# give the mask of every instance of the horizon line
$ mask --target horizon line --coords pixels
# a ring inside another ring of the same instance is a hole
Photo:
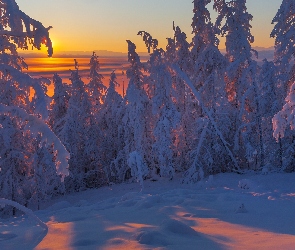
[[[123,52],[107,50],[103,50],[99,49],[101,50],[62,50],[54,52],[54,54],[63,55],[73,55],[71,54],[78,55],[86,55],[86,54],[95,52],[96,54],[100,52],[100,53],[109,54],[111,54],[124,55],[129,52]],[[27,54],[25,55],[34,54],[40,54],[44,51],[38,50],[22,50],[18,52],[20,53],[18,54]],[[265,51],[270,51],[274,50],[274,46],[269,47],[253,46],[252,49],[260,50]],[[147,55],[148,57],[149,53],[144,51],[143,51],[139,51],[138,54]],[[220,51],[224,51],[227,49],[225,48],[221,48]]]

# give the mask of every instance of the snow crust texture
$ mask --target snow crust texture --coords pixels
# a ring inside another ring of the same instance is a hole
[[[294,174],[248,175],[242,180],[240,175],[232,174],[221,174],[205,180],[201,183],[192,185],[180,184],[178,177],[174,181],[162,180],[156,182],[144,181],[145,188],[142,192],[140,184],[122,184],[83,192],[65,196],[52,202],[46,209],[35,212],[38,217],[47,224],[49,229],[46,233],[35,221],[26,216],[4,220],[0,220],[0,249],[168,249],[294,249],[295,235],[294,223],[295,189],[293,184]],[[252,183],[250,189],[240,188],[246,183]]]

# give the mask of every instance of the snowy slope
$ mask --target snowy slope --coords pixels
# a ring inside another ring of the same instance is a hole
[[[45,231],[32,220],[25,216],[9,220],[0,220],[0,249],[149,249],[295,249],[295,174],[246,175],[222,174],[210,178],[206,181],[195,185],[188,185],[180,184],[180,178],[172,181],[162,180],[155,182],[146,181],[144,190],[140,193],[140,186],[136,183],[116,185],[95,190],[91,190],[63,197],[56,201],[46,209],[34,213],[49,226],[49,231]]]

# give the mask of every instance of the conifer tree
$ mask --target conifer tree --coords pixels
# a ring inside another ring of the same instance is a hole
[[[0,87],[1,103],[8,105],[12,105],[24,108],[29,111],[30,107],[29,103],[30,87],[32,87],[35,91],[35,97],[38,101],[36,107],[34,107],[34,112],[46,117],[48,101],[46,97],[46,83],[41,80],[33,79],[28,75],[21,72],[28,67],[23,58],[18,55],[17,49],[28,49],[30,45],[40,50],[42,44],[48,47],[48,56],[51,56],[53,51],[51,42],[48,31],[52,27],[46,28],[39,22],[31,18],[19,9],[17,3],[13,0],[2,0],[3,4],[1,5],[0,24],[0,78],[1,82]]]
[[[15,201],[23,205],[25,205],[27,201],[25,196],[22,190],[27,185],[28,177],[28,162],[26,159],[30,156],[28,150],[25,150],[26,145],[26,139],[29,139],[23,135],[18,123],[20,121],[16,118],[14,118],[7,115],[1,115],[0,118],[1,129],[0,130],[0,146],[1,150],[0,155],[0,166],[1,170],[0,175],[0,193],[1,197]],[[16,211],[6,208],[4,208],[1,213],[2,216],[10,216],[15,215]]]
[[[58,74],[54,74],[53,78],[54,90],[54,94],[52,97],[52,102],[50,106],[49,124],[54,133],[59,137],[65,123],[65,119],[68,107],[70,95],[69,92],[69,87],[64,84]]]
[[[175,168],[173,162],[173,157],[172,144],[173,146],[172,130],[175,129],[179,120],[179,115],[175,104],[172,99],[173,98],[172,77],[166,64],[164,58],[164,51],[157,48],[158,41],[152,38],[149,33],[142,31],[137,34],[142,36],[148,48],[152,47],[153,51],[150,55],[149,64],[149,77],[148,82],[154,87],[154,94],[151,99],[152,105],[153,113],[156,118],[153,133],[155,138],[155,142],[153,145],[153,155],[155,155],[154,159],[158,166],[157,170],[163,178],[164,177],[173,178],[175,172]]]
[[[51,82],[44,78],[34,79],[22,71],[28,67],[23,59],[17,54],[17,49],[27,49],[31,46],[40,50],[42,43],[48,48],[48,55],[51,56],[53,51],[51,42],[48,32],[50,28],[46,28],[39,22],[31,18],[19,9],[17,3],[13,0],[2,0],[0,6],[0,101],[1,167],[0,175],[1,185],[1,196],[11,199],[18,202],[23,205],[28,206],[28,202],[32,197],[31,188],[37,188],[32,181],[33,166],[36,162],[33,156],[38,150],[33,146],[37,139],[38,134],[42,134],[39,146],[51,146],[55,154],[54,163],[56,174],[63,178],[68,174],[67,167],[68,167],[67,160],[68,155],[65,149],[59,140],[52,132],[44,121],[48,116],[49,99],[47,95],[47,85]],[[34,94],[32,101],[30,101],[30,88],[33,88]]]
[[[281,169],[289,171],[294,171],[293,167],[295,154],[295,137],[292,125],[292,109],[290,108],[292,105],[293,85],[295,80],[295,66],[294,62],[295,56],[295,30],[294,26],[295,22],[295,0],[283,0],[279,9],[272,21],[275,25],[270,35],[271,37],[275,38],[275,48],[274,61],[276,68],[276,77],[278,88],[277,101],[278,99],[278,105],[282,107],[281,111],[274,116],[273,123],[275,131],[274,134],[278,141],[280,148],[279,152],[280,158],[280,165]],[[287,125],[291,123],[291,127]]]
[[[99,73],[100,67],[99,61],[98,57],[94,51],[91,57],[89,65],[90,65],[90,81],[87,85],[87,89],[90,99],[92,107],[94,114],[97,114],[100,109],[103,102],[104,97],[106,89],[106,87],[103,83],[102,81],[104,77]]]
[[[295,4],[294,0],[283,0],[279,9],[272,21],[272,24],[276,24],[275,25],[270,35],[271,37],[275,38],[275,50],[274,61],[279,71],[279,77],[281,92],[281,96],[277,96],[281,99],[281,105],[288,91],[288,90],[295,80],[294,74],[295,70],[294,62],[295,56],[295,27],[294,29],[295,21]]]
[[[191,52],[192,52],[193,61],[196,61],[199,56],[200,51],[203,51],[206,45],[206,42],[204,38],[207,34],[207,28],[208,22],[209,24],[211,20],[210,13],[206,7],[211,1],[212,0],[195,0],[193,1],[194,7],[193,11],[194,13],[192,25],[193,33],[194,35],[192,43],[192,48]]]
[[[261,114],[259,104],[259,97],[257,81],[257,64],[252,58],[252,56],[257,56],[257,52],[252,49],[250,44],[254,42],[254,38],[251,34],[250,28],[251,28],[250,22],[253,17],[247,11],[246,0],[234,0],[227,2],[220,0],[215,0],[214,8],[219,12],[216,25],[220,28],[221,34],[226,36],[226,57],[228,61],[226,72],[227,96],[232,105],[235,110],[233,123],[232,127],[235,132],[234,147],[236,153],[243,168],[261,168],[263,164],[263,159],[261,119]],[[225,19],[225,23],[222,25],[222,19]],[[253,136],[255,134],[258,136]]]
[[[131,153],[136,152],[139,158],[143,159],[144,166],[140,168],[146,168],[148,160],[151,144],[147,141],[152,138],[149,123],[149,118],[151,117],[150,104],[144,85],[144,77],[142,72],[143,66],[137,53],[135,44],[128,40],[127,39],[128,47],[128,60],[131,65],[127,72],[127,77],[129,78],[129,82],[125,99],[126,105],[123,119],[124,129],[124,151],[120,151],[113,163],[119,178],[121,181],[131,177],[131,172],[130,166],[126,168],[128,165],[127,161]],[[146,173],[146,171],[142,171],[142,173]]]
[[[64,144],[70,153],[71,157],[69,161],[70,171],[70,175],[67,179],[66,186],[69,191],[77,191],[85,189],[89,185],[87,179],[93,181],[93,176],[89,177],[90,174],[98,174],[95,171],[99,160],[98,151],[98,132],[95,128],[97,125],[96,121],[91,111],[91,105],[88,93],[86,92],[84,83],[80,78],[77,62],[75,59],[75,70],[71,72],[71,78],[70,78],[72,85],[71,94],[65,119],[66,121],[60,134],[60,136]]]
[[[262,118],[263,146],[263,153],[265,156],[265,166],[267,166],[266,171],[273,169],[276,166],[282,166],[282,144],[281,139],[279,139],[280,143],[276,143],[275,139],[273,137],[273,132],[272,119],[274,115],[278,112],[280,107],[278,99],[279,88],[277,78],[277,69],[272,61],[271,63],[264,58],[259,75],[259,90],[261,94],[260,103],[260,111],[262,115],[261,120]]]
[[[281,110],[272,119],[274,132],[273,134],[279,143],[280,140],[286,136],[288,138],[287,142],[284,146],[284,152],[281,152],[282,155],[285,155],[285,157],[282,156],[282,160],[281,166],[282,170],[290,172],[295,172],[294,166],[295,160],[295,138],[292,132],[295,131],[295,118],[294,113],[295,101],[294,103],[295,97],[295,82],[291,87],[285,100],[285,104]],[[288,130],[290,129],[292,130],[292,131]]]
[[[39,210],[42,203],[43,202],[63,193],[64,193],[64,183],[62,183],[59,176],[57,175],[55,167],[55,154],[53,148],[45,143],[41,141],[41,135],[39,134],[36,139],[33,143],[32,148],[34,153],[32,154],[31,159],[32,163],[30,176],[29,180],[30,186],[29,185],[30,194],[30,198],[28,202],[32,204],[31,207],[35,207]]]
[[[218,47],[219,41],[216,35],[220,32],[211,22],[210,14],[206,7],[210,1],[196,1],[194,3],[194,15],[192,25],[194,35],[192,45],[192,58],[193,70],[191,74],[194,86],[199,93],[203,106],[207,108],[216,122],[221,132],[225,138],[229,139],[229,130],[227,129],[229,125],[229,106],[226,100],[224,75],[226,64],[224,56],[219,52]],[[184,182],[197,181],[205,175],[216,173],[220,171],[225,171],[230,169],[230,160],[224,147],[216,134],[214,127],[209,118],[203,111],[200,105],[195,118],[195,132],[193,137],[190,137],[191,143],[190,150],[188,154],[190,160],[187,164],[191,167],[185,173]],[[224,112],[226,109],[228,113]]]
[[[230,127],[230,114],[231,112],[229,104],[226,97],[226,87],[224,79],[224,74],[226,67],[226,62],[224,57],[217,48],[219,42],[216,36],[217,32],[211,22],[206,23],[207,31],[203,36],[203,40],[205,45],[204,50],[200,50],[199,55],[195,62],[194,61],[195,76],[194,80],[201,95],[202,101],[207,108],[211,110],[212,114],[225,138],[229,140],[231,135],[228,127]],[[205,141],[200,152],[201,158],[197,155],[194,156],[203,162],[204,170],[203,170],[206,175],[229,170],[229,160],[225,150],[220,141],[216,135],[212,124],[208,121],[208,117],[201,115],[196,122],[200,124],[201,129],[200,132],[205,129],[207,131],[204,137]],[[198,142],[199,145],[201,145],[202,136],[200,136]],[[208,125],[204,125],[208,122]]]
[[[99,153],[101,158],[101,163],[103,167],[104,165],[105,172],[108,178],[109,182],[116,182],[116,169],[113,170],[114,162],[118,156],[118,153],[122,151],[124,146],[124,128],[122,124],[122,121],[124,113],[124,104],[122,96],[114,88],[119,85],[116,80],[116,75],[113,71],[110,78],[109,86],[107,90],[104,102],[99,113],[99,128],[102,134],[102,138],[99,149]]]
[[[173,95],[175,104],[180,117],[180,121],[177,126],[174,130],[174,157],[175,167],[177,171],[182,171],[187,168],[188,163],[187,159],[188,153],[191,147],[192,138],[194,138],[195,132],[195,122],[196,116],[198,112],[197,103],[192,94],[190,90],[186,85],[182,79],[176,74],[170,72],[172,75]],[[176,65],[190,76],[194,73],[192,61],[193,62],[190,49],[190,45],[187,41],[187,37],[185,33],[178,27],[174,27],[174,39],[170,39],[170,41],[167,46],[165,54],[166,62],[178,64]]]

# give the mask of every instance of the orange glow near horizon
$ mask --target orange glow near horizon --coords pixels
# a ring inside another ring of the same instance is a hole
[[[33,77],[44,77],[52,80],[54,73],[58,73],[62,79],[64,83],[70,84],[70,79],[71,70],[74,70],[74,58],[51,58],[48,57],[44,58],[29,58],[25,59],[25,60],[29,67],[27,72],[25,69],[24,72],[29,74]],[[127,68],[128,63],[126,58],[107,57],[109,58],[100,57],[99,59],[101,68],[99,73],[103,75],[103,82],[105,86],[109,86],[109,79],[110,75],[114,70],[117,75],[117,82],[121,85],[117,87],[117,90],[122,96],[123,92],[123,84],[126,90],[127,80],[126,74],[122,75],[123,70],[125,72]],[[77,58],[80,74],[83,81],[86,85],[89,81],[89,63],[91,55],[87,58]],[[52,83],[48,88],[48,95],[53,96],[54,88]]]
[[[135,43],[139,52],[146,52],[146,47],[141,37],[137,35],[138,31],[144,30],[150,33],[153,37],[159,41],[159,47],[165,48],[167,44],[166,38],[174,36],[173,27],[173,22],[180,27],[182,31],[186,33],[188,42],[192,42],[192,19],[194,15],[193,10],[194,7],[192,1],[183,1],[175,0],[167,2],[155,0],[145,1],[141,0],[137,1],[132,0],[118,1],[111,0],[89,1],[77,1],[73,4],[69,5],[68,1],[55,1],[55,2],[44,0],[31,0],[29,5],[26,0],[17,0],[20,9],[33,18],[41,22],[45,27],[52,26],[49,32],[54,45],[54,51],[81,51],[104,50],[119,52],[127,52],[127,47],[126,40],[130,40]],[[270,47],[274,45],[274,40],[270,38],[270,34],[275,25],[271,23],[281,4],[282,0],[262,0],[258,1],[254,0],[248,0],[246,6],[249,13],[254,17],[250,23],[252,27],[251,32],[255,39],[253,46],[266,47]],[[212,21],[214,24],[218,14],[213,8],[213,1],[206,6],[210,12]],[[220,48],[224,49],[224,39],[220,44]]]

